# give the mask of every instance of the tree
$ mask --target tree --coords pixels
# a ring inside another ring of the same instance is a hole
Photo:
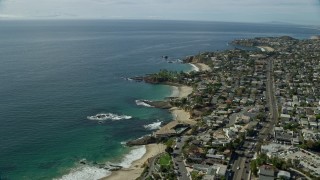
[[[247,134],[246,132],[247,136],[251,137],[254,136],[255,132],[253,129],[251,129],[247,130]]]
[[[173,153],[174,149],[172,147],[168,146],[167,146],[165,150],[166,152],[170,154]]]
[[[293,167],[297,168],[299,166],[300,162],[298,159],[293,159],[292,163],[293,165]]]
[[[261,121],[265,121],[266,120],[266,116],[265,113],[260,113],[255,117]]]
[[[286,163],[288,168],[293,167],[293,165],[292,161],[293,163],[292,159],[288,158],[290,159],[287,159]]]
[[[285,162],[277,157],[273,157],[271,160],[271,162],[276,168],[281,169],[286,169]]]
[[[256,177],[258,172],[257,164],[256,160],[252,160],[250,164],[250,168],[252,172]]]
[[[256,162],[257,160],[257,165],[259,165],[259,166],[267,163],[268,161],[268,156],[266,154],[262,153],[257,157]]]

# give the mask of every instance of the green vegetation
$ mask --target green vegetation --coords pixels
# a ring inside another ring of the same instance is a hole
[[[179,81],[178,78],[181,73],[179,75],[179,73],[175,71],[161,70],[160,71],[160,72],[153,74],[149,75],[148,77],[148,81],[151,82],[158,83],[171,81],[169,82],[175,82],[176,80]]]
[[[164,154],[164,155],[160,157],[159,162],[160,165],[163,166],[169,166],[171,161],[171,158],[169,154],[168,153]]]
[[[283,126],[283,127],[286,131],[288,129],[293,131],[297,131],[297,127],[298,128],[301,126],[299,124],[295,122],[296,123],[290,123]]]
[[[250,137],[254,136],[256,134],[254,130],[255,129],[249,129],[248,131],[247,129],[247,134],[246,135]]]
[[[315,141],[317,142],[310,140],[306,141],[304,141],[303,144],[300,145],[300,148],[307,149],[317,152],[320,152],[320,141]]]
[[[175,142],[174,138],[172,138],[168,139],[165,143],[166,147],[165,151],[170,154],[174,151],[172,147],[174,146]]]
[[[259,119],[261,121],[266,121],[266,114],[261,112],[256,116],[256,119]]]
[[[167,147],[171,147],[175,145],[175,139],[173,138],[168,139],[165,143],[165,144]]]
[[[286,161],[277,157],[274,157],[270,158],[265,154],[261,153],[257,158],[257,159],[251,161],[250,166],[250,168],[253,174],[257,176],[258,171],[258,167],[265,164],[271,164],[276,168],[282,170],[286,170],[290,168],[291,167],[297,167],[299,163],[299,160],[297,163],[297,160],[293,161],[290,159],[289,159]]]
[[[252,160],[250,164],[250,168],[253,174],[256,176],[259,174],[257,174],[258,172],[258,168],[256,160]]]
[[[203,176],[203,174],[201,174],[197,171],[193,171],[192,170],[191,175],[192,180],[201,180]]]
[[[177,179],[174,173],[173,168],[173,164],[171,160],[171,156],[167,153],[163,155],[159,158],[158,163],[160,166],[159,172],[160,171],[163,178],[159,177],[155,179],[168,179],[173,180]]]

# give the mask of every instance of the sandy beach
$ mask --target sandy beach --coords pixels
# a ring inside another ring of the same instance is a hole
[[[165,151],[165,145],[161,144],[150,144],[146,145],[146,152],[141,159],[134,161],[130,167],[131,168],[125,168],[118,171],[115,171],[109,176],[101,179],[106,180],[122,180],[126,179],[129,180],[133,180],[139,177],[142,173],[144,169],[143,165],[147,162],[148,159],[156,155]]]
[[[271,47],[267,46],[258,46],[256,47],[262,50],[260,51],[264,51],[263,52],[265,51],[268,52],[272,52],[275,50]]]
[[[169,109],[172,114],[174,118],[173,121],[170,122],[154,133],[157,134],[164,134],[174,132],[174,131],[172,128],[176,126],[179,123],[184,123],[194,125],[196,122],[190,118],[190,113],[184,110],[177,107],[172,107],[174,108]],[[175,95],[175,97],[183,98],[188,96],[188,95],[192,93],[193,89],[192,87],[188,86],[181,86],[183,85],[178,86],[172,85],[174,91],[178,88],[178,92],[173,94]]]
[[[176,97],[182,98],[186,97],[190,94],[192,93],[193,89],[192,87],[188,86],[179,86],[177,87],[178,89],[178,96]]]
[[[165,151],[165,145],[161,144],[148,144],[150,145],[146,145],[146,152],[141,159],[134,161],[130,167],[131,168],[125,168],[121,170],[112,172],[113,173],[109,176],[102,179],[106,180],[121,180],[126,179],[131,180],[138,178],[142,173],[144,169],[143,164],[147,162],[148,159],[156,155]],[[170,109],[170,111],[173,115],[174,117],[174,121],[172,121],[166,125],[162,127],[159,131],[168,131],[178,123],[196,124],[194,123],[196,122],[191,119],[190,118],[190,114],[184,110],[176,107]],[[180,85],[174,86],[172,84],[173,90],[177,92],[172,94],[176,97],[182,98],[185,97],[192,93],[193,89],[192,87]]]
[[[171,107],[170,111],[173,115],[175,119],[176,120],[172,122],[179,123],[184,123],[188,124],[193,125],[197,122],[195,121],[194,120],[190,118],[190,113],[182,109],[180,109],[176,107],[172,108]]]
[[[194,65],[198,67],[199,69],[199,71],[211,71],[211,68],[207,65],[203,63],[195,63]]]
[[[180,123],[194,124],[195,122],[190,117],[190,113],[182,109],[176,108],[178,107],[174,107],[170,109],[170,111],[173,115],[174,116],[174,120]],[[185,98],[186,97],[193,92],[193,88],[189,86],[179,86],[178,89],[179,92],[177,97],[181,98]]]

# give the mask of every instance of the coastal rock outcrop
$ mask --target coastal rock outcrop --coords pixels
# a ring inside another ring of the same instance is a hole
[[[134,140],[129,141],[125,144],[128,146],[133,146],[142,145],[151,144],[156,142],[156,138],[152,136],[144,136],[144,137]]]
[[[168,109],[172,108],[172,105],[167,101],[150,101],[146,102],[146,103],[154,107],[162,109]]]
[[[182,61],[185,63],[189,63],[193,62],[194,58],[194,56],[188,56]]]

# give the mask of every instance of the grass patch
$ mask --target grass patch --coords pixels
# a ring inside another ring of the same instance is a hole
[[[167,153],[163,155],[162,155],[159,160],[159,164],[163,166],[169,166],[171,161],[171,158],[169,154]]]

